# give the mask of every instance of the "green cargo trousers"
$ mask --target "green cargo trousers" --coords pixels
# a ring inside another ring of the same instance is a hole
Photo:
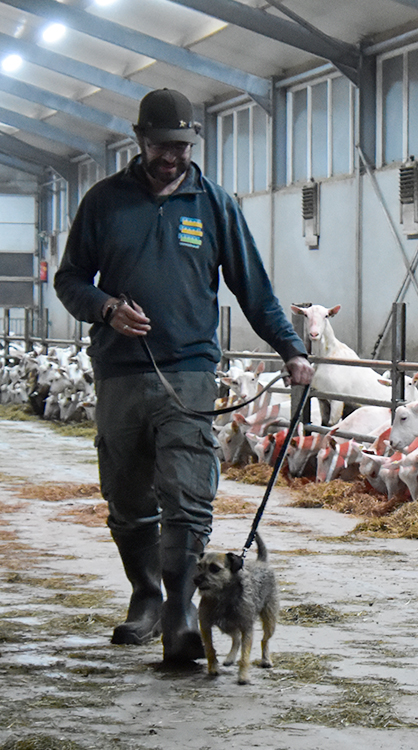
[[[96,381],[97,403],[96,416],[98,432],[96,442],[102,493],[109,506],[108,524],[113,531],[130,532],[161,521],[162,525],[180,526],[191,531],[201,539],[210,537],[212,522],[212,505],[219,479],[219,465],[215,454],[210,417],[194,417],[181,410],[165,390],[156,373],[142,373]],[[217,393],[215,378],[212,372],[165,372],[167,378],[185,405],[198,410],[212,410]]]

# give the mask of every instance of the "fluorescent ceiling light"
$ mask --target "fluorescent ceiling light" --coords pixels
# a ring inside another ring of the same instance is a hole
[[[95,4],[103,7],[108,6],[114,3],[116,1],[114,0],[94,0]]]
[[[62,24],[58,23],[54,23],[50,25],[43,31],[42,36],[43,40],[47,42],[52,43],[59,41],[64,35],[66,31],[66,27]]]
[[[10,54],[2,60],[1,64],[2,68],[5,72],[13,72],[19,69],[23,62],[21,56],[17,54]]]

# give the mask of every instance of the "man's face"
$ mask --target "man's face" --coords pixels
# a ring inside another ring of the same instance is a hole
[[[191,144],[183,142],[177,141],[162,143],[154,143],[151,138],[142,136],[139,140],[141,149],[142,163],[147,173],[157,181],[162,184],[168,184],[176,180],[187,171],[191,160]]]

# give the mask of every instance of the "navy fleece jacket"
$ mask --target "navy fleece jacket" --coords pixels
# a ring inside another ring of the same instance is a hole
[[[146,338],[158,365],[164,370],[214,370],[221,354],[217,340],[219,267],[229,288],[234,293],[246,317],[257,334],[277,351],[285,361],[296,355],[306,355],[305,347],[290,323],[273,291],[252,237],[237,203],[220,187],[203,176],[194,162],[178,189],[163,201],[149,191],[139,157],[135,157],[125,169],[95,184],[83,198],[71,229],[63,258],[54,281],[57,295],[69,312],[77,319],[93,323],[89,351],[97,379],[150,370],[151,366],[139,341],[122,335],[102,321],[101,309],[108,297],[128,294],[143,308],[153,327]]]

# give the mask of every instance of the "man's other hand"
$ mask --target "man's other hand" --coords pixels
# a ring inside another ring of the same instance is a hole
[[[302,356],[296,356],[286,362],[286,368],[289,372],[291,385],[308,385],[311,383],[314,373],[314,369],[307,359]]]

